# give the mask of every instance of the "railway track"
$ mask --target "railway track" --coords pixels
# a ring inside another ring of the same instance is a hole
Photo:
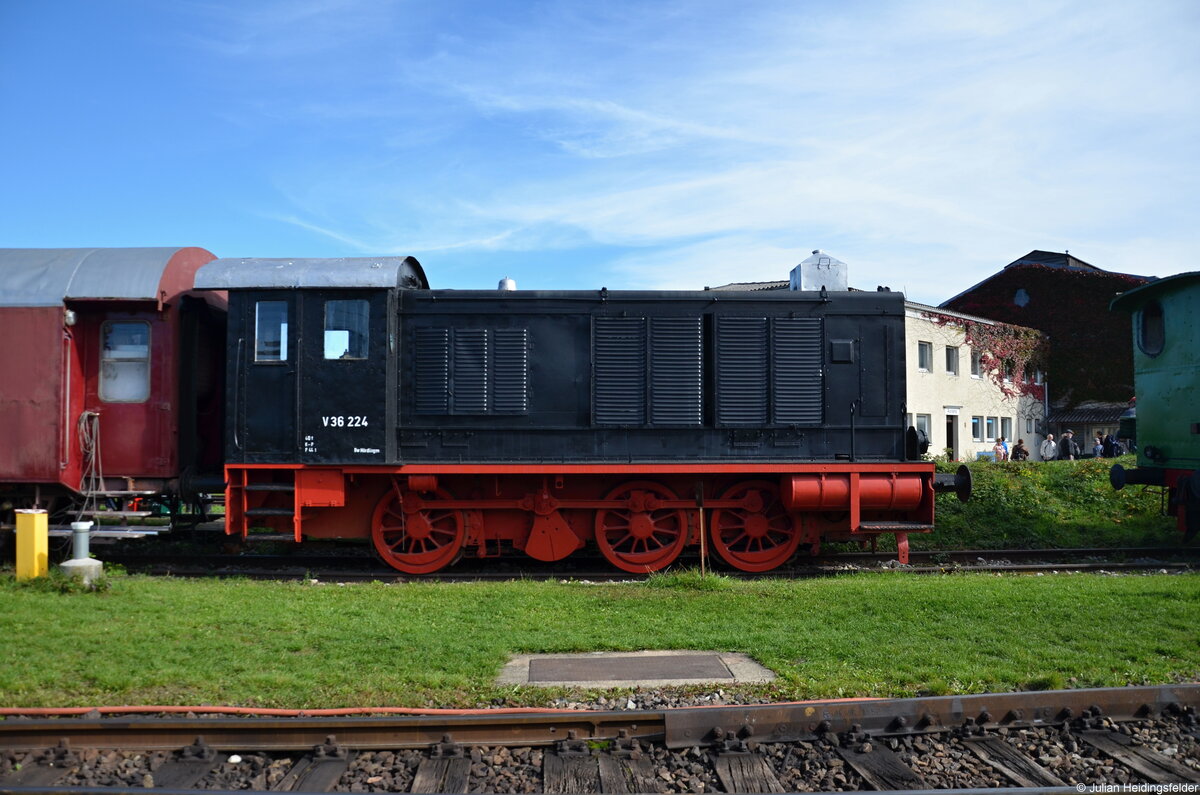
[[[863,700],[615,712],[497,712],[346,717],[97,716],[0,720],[0,793],[105,792],[154,789],[184,792],[203,790],[406,792],[770,792],[874,789],[907,790],[1024,787],[1075,792],[1103,785],[1180,786],[1176,791],[1200,790],[1199,684],[888,700]]]
[[[909,566],[896,565],[892,553],[845,552],[797,559],[787,566],[762,574],[716,568],[725,575],[742,578],[775,577],[818,577],[854,571],[941,573],[950,571],[1010,572],[1087,571],[1187,571],[1200,567],[1200,549],[1145,547],[1141,548],[1088,548],[1053,550],[973,550],[912,552]],[[406,581],[420,578],[398,572],[361,552],[242,554],[194,552],[170,553],[106,550],[100,553],[103,559],[139,573],[179,576],[236,576],[261,579],[306,578],[346,581]],[[638,576],[614,570],[599,558],[581,558],[546,565],[521,558],[506,560],[464,560],[435,576],[440,580],[455,581],[567,578],[594,581],[627,580]],[[699,567],[699,560],[684,557],[675,568]]]

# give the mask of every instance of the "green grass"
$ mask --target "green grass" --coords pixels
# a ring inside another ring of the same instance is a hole
[[[1096,686],[1170,682],[1200,676],[1196,621],[1200,613],[1200,576],[954,576],[860,575],[805,581],[742,581],[683,572],[636,583],[600,585],[546,582],[320,585],[232,580],[182,580],[113,575],[99,593],[0,579],[0,705],[26,707],[113,704],[225,704],[303,708],[376,705],[477,706],[496,703],[543,704],[559,694],[530,688],[498,688],[491,683],[510,653],[679,648],[746,652],[781,675],[777,683],[745,692],[780,699],[980,692],[1059,686]]]
[[[1130,469],[1136,465],[1136,457],[1131,455],[1116,459],[1088,459],[1073,461],[1031,462],[970,462],[975,487],[970,501],[965,504],[950,496],[938,497],[935,532],[911,537],[914,549],[1052,548],[1179,545],[1180,539],[1173,517],[1162,516],[1160,494],[1141,486],[1129,486],[1116,492],[1108,482],[1108,472],[1115,461]],[[954,472],[959,463],[938,463],[939,471]]]

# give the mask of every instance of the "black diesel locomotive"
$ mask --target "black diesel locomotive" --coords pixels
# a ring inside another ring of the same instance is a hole
[[[432,290],[414,258],[324,260],[214,260],[197,271],[196,288],[228,291],[226,466],[227,532],[247,538],[370,538],[381,557],[398,570],[416,574],[436,572],[464,555],[493,557],[513,548],[539,560],[558,561],[592,541],[615,567],[636,573],[669,566],[687,546],[699,544],[740,570],[766,571],[785,563],[801,547],[815,551],[823,540],[868,540],[894,533],[901,561],[907,561],[907,534],[932,530],[935,492],[950,490],[969,496],[969,473],[940,477],[922,456],[927,445],[915,429],[905,429],[904,299],[900,293],[828,291],[745,292],[491,291]]]

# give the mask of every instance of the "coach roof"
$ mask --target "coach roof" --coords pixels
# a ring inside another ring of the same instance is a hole
[[[0,306],[60,306],[64,300],[158,300],[169,279],[167,271],[179,269],[180,264],[170,265],[180,251],[213,257],[202,249],[155,248],[4,249],[0,249]]]
[[[398,287],[412,289],[428,289],[428,283],[420,263],[413,257],[357,258],[297,258],[293,259],[225,258],[216,259],[202,267],[196,274],[195,286],[199,289],[235,289],[322,288],[375,288]]]

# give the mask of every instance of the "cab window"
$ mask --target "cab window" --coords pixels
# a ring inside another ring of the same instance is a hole
[[[1145,305],[1140,313],[1140,326],[1138,336],[1138,343],[1142,352],[1149,356],[1154,357],[1162,352],[1165,344],[1165,333],[1163,309],[1160,303],[1156,300],[1152,300]]]
[[[126,322],[109,321],[103,324],[99,389],[99,396],[102,401],[113,403],[138,403],[147,400],[150,390],[150,323],[140,321]]]
[[[258,301],[256,305],[256,313],[255,362],[279,362],[286,361],[288,357],[288,309],[286,301]]]
[[[367,358],[369,309],[367,300],[330,300],[325,303],[324,345],[324,359],[335,360],[363,359]]]

